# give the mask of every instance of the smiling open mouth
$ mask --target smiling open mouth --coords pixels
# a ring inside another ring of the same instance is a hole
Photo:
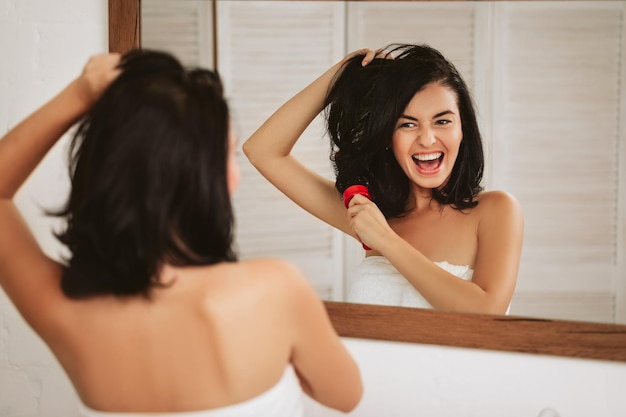
[[[420,171],[425,172],[432,172],[437,171],[441,164],[444,156],[443,152],[433,152],[435,153],[423,154],[417,154],[412,156],[413,161],[417,166]]]

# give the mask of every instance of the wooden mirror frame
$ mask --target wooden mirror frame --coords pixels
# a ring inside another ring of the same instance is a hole
[[[330,318],[339,335],[343,337],[369,339],[516,352],[616,361],[626,361],[626,325],[619,325],[522,317],[442,312],[422,309],[368,305],[336,302],[325,302]],[[140,0],[109,0],[109,51],[122,53],[140,46]]]

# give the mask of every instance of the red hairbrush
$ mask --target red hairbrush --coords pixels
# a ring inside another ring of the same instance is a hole
[[[369,191],[365,185],[353,185],[346,188],[343,193],[343,198],[345,207],[348,208],[350,202],[355,195],[359,194],[371,200],[371,195],[370,197]],[[372,250],[367,245],[363,244],[363,248],[366,250]]]

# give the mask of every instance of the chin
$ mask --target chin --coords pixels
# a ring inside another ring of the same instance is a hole
[[[413,178],[412,182],[421,188],[428,189],[439,189],[444,186],[448,179],[450,174],[444,175],[442,172],[437,174],[430,177],[420,174],[417,178]]]

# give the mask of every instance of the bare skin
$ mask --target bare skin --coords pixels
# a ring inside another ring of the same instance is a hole
[[[67,299],[59,286],[63,267],[43,253],[12,201],[15,192],[61,135],[86,112],[108,84],[117,76],[118,54],[93,57],[81,75],[53,99],[9,132],[0,143],[0,284],[25,319],[50,347],[66,371],[84,403],[91,408],[104,411],[149,412],[195,411],[231,405],[257,396],[276,384],[289,362],[294,366],[305,392],[320,403],[347,412],[356,406],[362,394],[359,370],[334,330],[316,293],[299,271],[285,261],[264,259],[199,267],[174,267],[165,263],[158,278],[171,286],[154,290],[153,298],[101,296],[77,300]],[[231,164],[227,172],[229,189],[233,191],[238,179],[238,170]]]
[[[447,179],[453,167],[462,137],[460,116],[453,91],[439,84],[432,84],[417,92],[399,120],[392,141],[395,158],[412,182],[412,198],[408,206],[411,210],[407,216],[386,220],[374,203],[359,194],[353,198],[347,211],[332,182],[316,174],[295,160],[290,152],[305,128],[322,109],[325,95],[334,76],[341,67],[342,61],[334,66],[278,109],[243,145],[243,149],[253,165],[273,184],[301,207],[328,224],[354,237],[371,248],[365,256],[383,255],[414,286],[435,309],[451,311],[504,314],[508,308],[516,283],[523,237],[523,215],[517,199],[502,191],[484,192],[477,197],[478,204],[475,208],[461,212],[449,206],[443,207],[433,200],[431,189],[441,186]],[[437,260],[474,268],[472,281],[464,281],[435,265]],[[444,153],[443,161],[437,170],[430,172],[416,167],[413,156],[422,155],[426,157],[438,152]],[[355,53],[365,53],[364,66],[373,59],[376,51],[362,50]]]

